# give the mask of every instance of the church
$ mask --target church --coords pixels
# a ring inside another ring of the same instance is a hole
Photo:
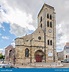
[[[44,3],[44,4],[41,9],[39,13],[37,19],[38,17],[38,26],[36,30],[31,34],[21,37],[16,38],[15,41],[15,57],[16,59],[15,60],[16,64],[30,63],[41,62],[49,63],[50,61],[50,63],[53,62],[57,62],[57,58],[56,47],[56,26],[55,13],[56,15],[55,11],[54,7],[53,7],[49,5]]]

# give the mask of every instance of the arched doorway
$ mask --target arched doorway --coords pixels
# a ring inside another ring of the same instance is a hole
[[[35,58],[36,62],[42,62],[44,56],[44,52],[41,50],[37,50],[35,53]]]

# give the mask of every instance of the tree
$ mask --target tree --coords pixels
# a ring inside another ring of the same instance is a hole
[[[3,59],[3,55],[1,53],[0,55],[0,59]]]

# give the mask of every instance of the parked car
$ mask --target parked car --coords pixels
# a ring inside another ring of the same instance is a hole
[[[0,64],[0,68],[14,68],[12,65],[8,64]]]
[[[69,63],[69,59],[65,59],[60,62],[66,63]]]

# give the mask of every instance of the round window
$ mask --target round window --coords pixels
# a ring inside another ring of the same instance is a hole
[[[38,39],[41,40],[41,37],[39,35]]]

